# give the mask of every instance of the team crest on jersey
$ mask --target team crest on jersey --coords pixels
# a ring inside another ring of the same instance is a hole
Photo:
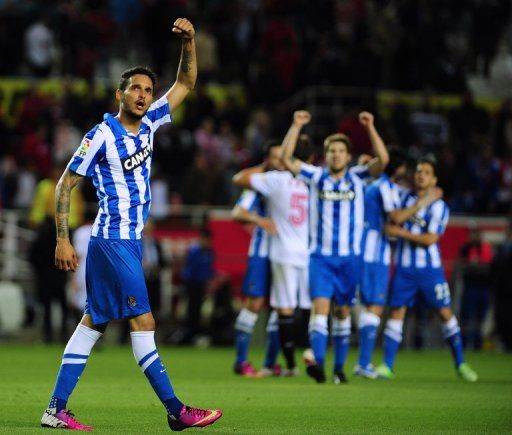
[[[129,296],[127,301],[128,305],[130,308],[134,308],[137,305],[136,300],[134,296]]]
[[[423,226],[424,228],[427,224],[426,220],[417,216],[413,216],[409,219],[409,223],[410,222],[423,228]]]
[[[333,201],[342,201],[347,200],[351,201],[355,199],[355,192],[352,190],[349,190],[345,191],[323,191],[320,193],[320,197],[322,200]]]
[[[133,170],[140,166],[150,157],[151,153],[151,149],[149,145],[144,148],[138,152],[126,158],[121,160],[124,172],[132,171]]]
[[[80,147],[79,150],[78,155],[79,153],[79,157],[84,158],[90,148],[90,143],[91,143],[90,139],[86,138],[85,138]]]

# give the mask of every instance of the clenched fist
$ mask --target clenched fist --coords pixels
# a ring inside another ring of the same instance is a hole
[[[374,123],[374,116],[372,113],[365,111],[364,111],[359,114],[359,122],[365,127],[369,127],[373,125]]]
[[[194,38],[195,32],[194,28],[192,24],[188,19],[184,18],[179,18],[174,21],[172,32],[177,34],[184,39],[190,39]]]
[[[308,111],[300,110],[294,112],[293,123],[301,127],[309,123],[311,119],[311,115]]]

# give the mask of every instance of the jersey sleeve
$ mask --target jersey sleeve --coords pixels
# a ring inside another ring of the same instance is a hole
[[[170,108],[166,94],[159,99],[151,105],[148,111],[145,116],[150,122],[151,130],[154,132],[161,126],[172,121],[172,118],[170,112]]]
[[[238,200],[236,205],[241,207],[246,210],[252,210],[257,204],[259,200],[259,196],[256,192],[252,190],[247,189],[242,192],[242,193],[239,199]]]
[[[317,166],[311,165],[303,162],[301,165],[299,172],[296,177],[309,185],[310,184],[314,181],[316,175],[318,177],[321,172],[322,172],[322,168]]]
[[[273,172],[266,172],[264,173],[258,173],[250,175],[250,183],[252,188],[264,196],[270,196],[273,192],[278,184],[277,178]]]
[[[432,205],[431,210],[431,217],[428,224],[428,232],[434,234],[438,234],[440,237],[444,232],[448,223],[449,217],[449,210],[446,204],[442,201],[437,201]]]
[[[362,180],[365,184],[369,184],[371,182],[372,178],[368,168],[368,165],[355,165],[357,166],[352,166],[349,170],[350,174],[356,176]]]
[[[384,211],[387,213],[400,208],[400,197],[398,191],[395,189],[388,183],[380,183],[379,188],[379,192],[382,199],[383,207]]]
[[[72,157],[66,168],[80,175],[91,177],[94,173],[96,164],[105,157],[106,149],[106,143],[102,132],[98,125],[84,136],[80,145]]]

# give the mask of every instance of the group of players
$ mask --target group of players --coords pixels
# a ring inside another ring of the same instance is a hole
[[[438,242],[448,223],[449,211],[436,184],[436,165],[432,159],[424,158],[417,161],[411,190],[401,185],[407,173],[406,156],[400,149],[387,149],[375,127],[373,114],[361,112],[358,119],[369,135],[375,157],[351,167],[351,141],[345,134],[329,135],[324,141],[325,167],[310,165],[313,157],[309,138],[300,131],[312,118],[307,111],[297,111],[283,142],[272,140],[267,143],[264,163],[244,170],[234,176],[234,183],[245,189],[233,212],[235,220],[256,225],[251,239],[247,272],[243,283],[244,305],[235,322],[236,359],[234,369],[237,374],[256,377],[296,375],[294,311],[298,308],[311,308],[309,327],[310,348],[304,354],[307,374],[319,383],[326,382],[325,361],[329,335],[328,319],[331,313],[331,335],[334,354],[333,381],[337,384],[348,382],[343,367],[349,350],[351,330],[351,309],[356,301],[356,289],[364,309],[358,318],[359,340],[359,358],[353,374],[370,379],[393,379],[395,358],[402,339],[405,313],[420,293],[442,321],[443,335],[451,349],[457,373],[466,381],[474,382],[479,377],[464,360],[460,329],[451,308],[450,292],[443,270]],[[258,316],[268,298],[272,310],[267,323],[268,337],[263,367],[258,371],[248,362],[249,343]],[[384,360],[376,369],[372,364],[372,355],[385,305],[389,305],[389,316],[384,329]],[[276,363],[280,349],[286,361],[286,367],[282,369]],[[394,273],[390,282],[392,252],[394,250]]]

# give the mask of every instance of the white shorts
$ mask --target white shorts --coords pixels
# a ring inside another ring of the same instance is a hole
[[[294,309],[298,307],[308,310],[311,306],[311,300],[309,295],[308,282],[308,267],[299,267],[280,263],[272,262],[272,279],[270,299],[270,306],[275,309],[283,308],[281,309],[289,308]]]

